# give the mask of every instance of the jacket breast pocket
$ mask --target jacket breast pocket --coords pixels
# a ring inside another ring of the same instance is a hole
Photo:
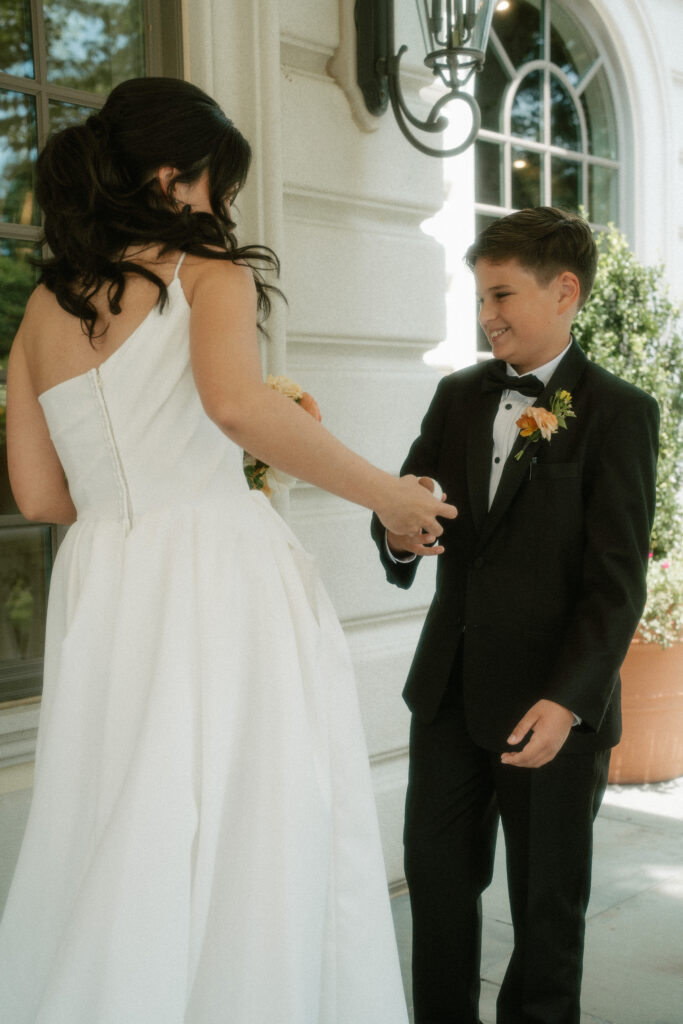
[[[567,480],[579,477],[579,468],[578,463],[548,463],[540,462],[536,463],[532,461],[530,464],[530,479],[541,481],[545,480],[549,481],[554,480]]]

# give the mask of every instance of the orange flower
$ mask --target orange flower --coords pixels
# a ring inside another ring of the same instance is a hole
[[[537,425],[533,417],[525,413],[516,421],[516,425],[520,428],[520,432],[523,437],[528,437],[537,430]]]
[[[550,441],[553,434],[558,432],[558,428],[567,429],[567,418],[577,418],[572,407],[572,395],[566,390],[558,389],[551,399],[551,412],[542,407],[527,406],[516,423],[520,430],[520,436],[526,439],[524,446],[513,456],[516,461],[520,461],[529,445],[538,442],[540,438]]]
[[[307,412],[313,416],[318,422],[321,422],[322,418],[320,410],[317,403],[310,393],[304,391],[298,404]]]
[[[540,431],[542,437],[546,440],[550,440],[552,434],[556,433],[558,429],[558,421],[556,416],[551,412],[542,407],[527,406],[522,415],[516,422],[523,437],[530,437],[536,430]]]

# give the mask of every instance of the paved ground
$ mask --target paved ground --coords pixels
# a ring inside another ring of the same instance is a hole
[[[581,1024],[683,1024],[683,778],[670,782],[644,786],[609,786],[596,826],[592,897],[588,913]],[[484,898],[483,984],[481,1014],[483,1024],[495,1024],[495,1000],[511,948],[511,928],[501,838],[494,879]],[[407,894],[392,900],[405,984],[409,1002],[410,916]]]
[[[683,1024],[683,778],[650,786],[609,787],[597,822],[593,889],[588,921],[581,1024]],[[495,1023],[495,1000],[511,947],[511,928],[505,881],[502,845],[500,841],[494,879],[484,898],[483,988],[480,1019],[486,1024]],[[21,788],[22,778],[1,797],[4,827],[0,837],[0,902],[2,906],[25,822],[29,791]],[[406,990],[410,1004],[410,915],[407,894],[392,900]]]

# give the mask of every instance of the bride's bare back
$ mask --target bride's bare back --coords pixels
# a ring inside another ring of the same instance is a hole
[[[99,313],[92,345],[80,321],[61,307],[54,294],[44,286],[39,286],[32,295],[19,334],[25,353],[31,379],[36,395],[100,365],[117,350],[147,317],[158,301],[158,289],[151,281],[131,273],[127,278],[119,315],[110,313],[107,298],[107,287],[103,286],[91,300]],[[180,254],[174,251],[159,258],[157,250],[148,250],[142,253],[130,251],[126,256],[151,269],[168,287],[172,279]],[[198,265],[206,261],[189,256],[182,274],[187,278],[186,294],[191,289]]]

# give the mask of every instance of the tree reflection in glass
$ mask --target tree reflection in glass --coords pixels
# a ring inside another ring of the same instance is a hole
[[[580,151],[582,147],[581,124],[575,103],[564,84],[554,75],[550,75],[550,84],[551,96],[550,107],[552,144],[563,148]]]
[[[543,192],[542,181],[542,163],[541,154],[516,147],[512,147],[512,204],[514,208],[534,207],[541,205]]]
[[[519,0],[509,8],[495,12],[492,23],[492,28],[502,44],[512,64],[517,68],[523,64],[541,58],[543,43],[542,18],[539,1]]]
[[[30,0],[2,0],[2,19],[0,23],[0,71],[7,74],[31,79],[35,78]]]
[[[40,224],[40,215],[34,201],[34,164],[37,154],[36,99],[24,93],[0,89],[0,220],[14,224],[35,225]]]
[[[575,161],[566,160],[558,157],[553,157],[551,167],[553,204],[567,209],[577,210],[581,204],[582,198],[581,164]]]
[[[40,691],[44,625],[52,547],[50,527],[45,526],[0,526],[0,701],[16,700],[34,695]],[[19,670],[21,663],[27,667]]]
[[[6,361],[10,346],[23,316],[23,312],[29,296],[35,284],[36,273],[29,261],[35,250],[31,242],[2,239],[0,243],[0,293],[2,297],[0,304],[0,370]]]
[[[44,0],[43,4],[47,47],[48,80],[53,83],[99,94],[107,94],[120,80],[145,74],[144,5],[140,0]]]
[[[542,137],[542,117],[543,113],[542,90],[542,71],[533,71],[524,78],[515,95],[511,117],[511,131],[513,135],[523,138],[540,141]]]

